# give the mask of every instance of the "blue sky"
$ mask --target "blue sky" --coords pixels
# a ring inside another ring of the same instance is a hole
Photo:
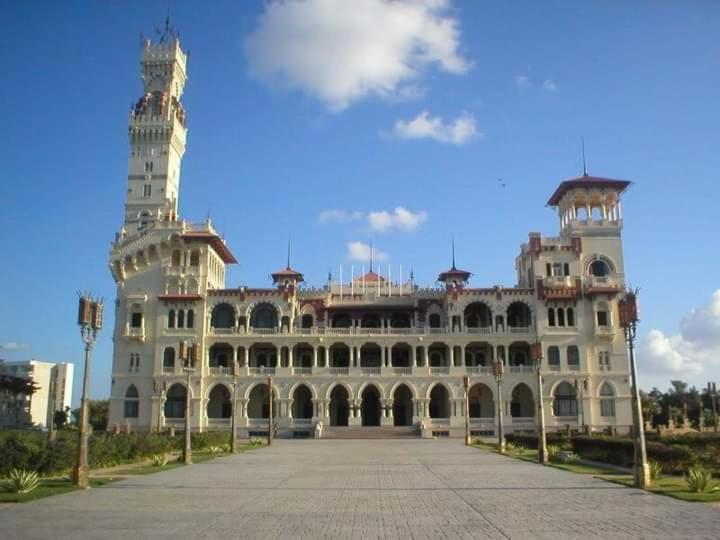
[[[324,284],[328,270],[349,269],[348,242],[373,242],[394,267],[414,268],[418,283],[430,283],[449,263],[451,234],[456,238],[458,264],[474,273],[473,285],[514,284],[514,258],[530,230],[557,235],[557,217],[544,203],[560,181],[581,174],[580,137],[585,136],[590,174],[634,181],[624,199],[626,275],[642,289],[641,372],[644,386],[667,386],[671,377],[699,383],[720,376],[720,310],[717,227],[720,69],[720,5],[716,2],[454,2],[413,12],[440,31],[431,54],[407,56],[397,45],[429,35],[383,17],[363,23],[344,15],[322,19],[330,0],[312,0],[314,9],[261,2],[170,3],[173,22],[191,55],[184,103],[189,117],[188,149],[182,166],[180,215],[199,222],[209,213],[241,263],[228,272],[227,286],[269,284],[268,274],[284,265],[287,236],[292,235],[292,261],[312,286]],[[75,323],[76,289],[90,289],[108,299],[107,328],[101,335],[92,372],[93,397],[108,395],[110,379],[113,282],[106,265],[110,242],[121,223],[127,168],[127,112],[142,90],[139,74],[140,32],[151,35],[167,14],[167,2],[22,2],[5,4],[0,22],[0,62],[3,68],[0,162],[2,167],[0,228],[6,256],[0,272],[4,293],[0,308],[0,358],[80,362],[82,349]],[[312,42],[342,68],[358,90],[348,95],[327,90],[337,72],[330,63],[288,64],[308,44],[293,37],[313,23],[327,31]],[[379,58],[412,68],[413,77],[354,73],[341,56],[371,44]],[[368,212],[393,212],[398,206],[425,217],[407,231],[391,224],[383,232],[366,219]],[[322,223],[318,216],[329,209],[363,213],[364,219],[341,223]],[[425,129],[436,137],[417,138],[418,115],[440,122]],[[379,0],[362,0],[369,18],[388,8]],[[471,120],[472,129],[452,131],[457,119]]]

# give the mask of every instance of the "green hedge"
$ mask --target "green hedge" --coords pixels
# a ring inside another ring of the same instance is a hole
[[[625,437],[591,436],[577,436],[572,439],[573,451],[584,458],[630,468],[634,461],[634,445],[632,439]],[[647,448],[648,458],[661,463],[665,472],[680,474],[698,462],[698,457],[686,446],[666,444],[647,440]]]
[[[505,436],[506,442],[522,446],[529,449],[538,449],[538,436],[530,434],[510,434]],[[546,440],[547,444],[554,444],[562,446],[568,445],[570,441],[565,432],[548,432],[546,435]]]
[[[43,475],[52,475],[61,474],[70,470],[75,462],[77,449],[78,435],[77,431],[60,431],[52,443],[47,443],[47,433],[36,431],[20,431],[9,430],[0,432],[0,477],[6,477],[14,467],[36,470]],[[184,444],[184,438],[182,433],[173,437],[166,434],[150,433],[117,434],[103,433],[95,433],[90,436],[88,457],[91,468],[99,468],[140,461],[156,454],[182,450]],[[227,445],[231,441],[229,432],[192,433],[192,449],[201,450],[213,446]]]

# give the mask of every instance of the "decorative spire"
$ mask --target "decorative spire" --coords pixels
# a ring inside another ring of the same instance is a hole
[[[290,269],[290,235],[288,235],[287,252],[287,263],[286,268],[289,269]]]
[[[581,136],[582,157],[583,165],[583,176],[587,177],[588,175],[586,161],[584,138],[585,137]]]

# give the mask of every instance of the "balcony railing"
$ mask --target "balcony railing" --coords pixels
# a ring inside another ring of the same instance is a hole
[[[214,367],[209,367],[209,374],[212,375],[230,375],[233,373],[232,372],[231,368],[227,367],[220,367],[212,366]]]
[[[508,327],[508,329],[509,333],[516,334],[525,334],[530,333],[531,329],[531,327],[523,327],[518,326],[514,327]]]
[[[145,341],[145,328],[144,324],[139,327],[132,327],[127,323],[125,327],[124,337],[132,339],[136,339],[140,341]]]
[[[450,369],[449,367],[430,367],[430,371],[431,375],[449,375]]]
[[[491,326],[482,327],[466,327],[461,331],[452,331],[447,327],[432,328],[428,327],[392,328],[373,328],[351,327],[343,328],[323,327],[282,329],[274,328],[230,328],[217,328],[211,327],[209,331],[210,335],[221,336],[229,335],[248,336],[282,335],[293,336],[380,336],[437,335],[451,335],[455,336],[470,335],[493,335],[516,334],[527,334],[533,331],[532,326],[522,327],[508,327],[504,329],[497,329]],[[174,329],[165,331],[168,333],[177,331]]]
[[[261,367],[248,367],[248,374],[257,376],[258,375],[274,375],[276,371],[276,367],[268,367],[265,366]]]
[[[380,375],[381,373],[381,367],[362,367],[360,368],[362,375]]]
[[[329,367],[328,371],[330,375],[341,376],[345,376],[349,375],[349,369],[351,368],[345,367]]]
[[[493,368],[490,366],[467,366],[465,371],[469,374],[476,375],[483,375],[488,374],[488,375],[493,373]]]
[[[311,367],[293,367],[292,371],[294,375],[312,375],[313,368]]]
[[[535,370],[533,366],[510,366],[510,372],[513,373],[533,373]]]
[[[412,367],[393,367],[392,369],[394,375],[399,376],[412,375]]]
[[[308,427],[312,425],[312,419],[310,418],[292,418],[291,421],[291,425],[294,427]]]

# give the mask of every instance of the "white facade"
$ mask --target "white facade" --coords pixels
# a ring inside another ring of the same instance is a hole
[[[37,391],[24,399],[23,403],[14,404],[20,414],[13,414],[3,420],[4,424],[15,427],[37,427],[43,429],[47,429],[52,421],[55,411],[62,410],[71,406],[74,364],[65,363],[53,363],[35,360],[7,362],[2,363],[3,372],[9,375],[32,380],[38,387]]]
[[[200,354],[190,381],[191,423],[193,430],[230,429],[230,414],[236,414],[239,436],[267,431],[267,376],[272,375],[279,436],[310,433],[320,421],[326,427],[350,425],[412,426],[424,434],[460,436],[465,425],[463,377],[470,377],[470,430],[481,436],[496,432],[499,409],[503,414],[507,431],[535,431],[540,390],[532,350],[541,342],[542,395],[548,429],[628,430],[631,423],[629,368],[623,336],[617,320],[617,297],[625,285],[622,253],[620,196],[628,182],[586,176],[561,183],[548,203],[559,210],[561,235],[549,238],[531,232],[516,261],[517,287],[469,287],[470,273],[453,268],[440,274],[437,288],[421,289],[412,282],[392,282],[372,271],[348,283],[331,282],[319,288],[303,288],[303,275],[288,267],[273,274],[276,287],[225,289],[225,268],[237,261],[209,222],[194,224],[177,217],[180,166],[186,133],[180,97],[185,80],[185,56],[172,32],[158,44],[145,43],[141,64],[146,93],[131,113],[128,191],[124,225],[110,251],[110,268],[117,285],[110,426],[127,426],[138,431],[183,426],[186,380],[178,354],[179,341],[197,345]],[[499,394],[493,366],[497,359],[505,366]]]

